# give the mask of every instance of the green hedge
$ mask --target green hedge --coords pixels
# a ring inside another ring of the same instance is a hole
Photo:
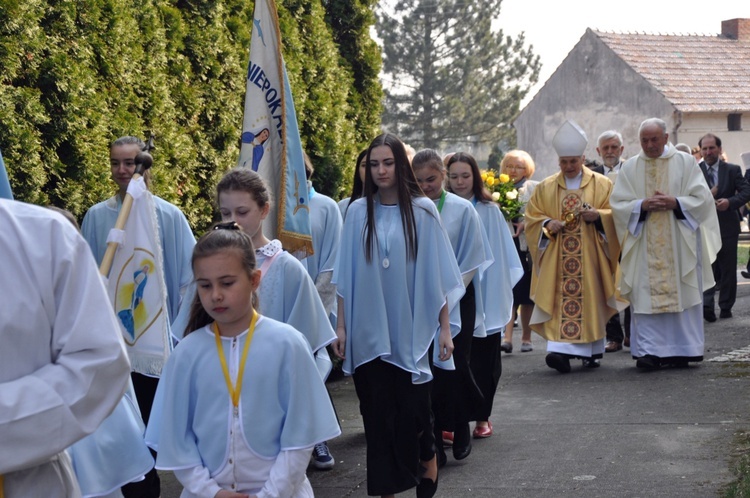
[[[182,208],[195,231],[201,233],[213,219],[212,191],[218,177],[237,162],[244,101],[245,78],[254,3],[237,0],[0,0],[0,145],[16,198],[27,202],[58,205],[81,217],[91,205],[113,194],[116,186],[109,180],[108,144],[120,135],[157,136],[152,191]],[[381,88],[377,80],[381,57],[369,35],[372,1],[285,0],[278,5],[284,51],[303,141],[316,167],[316,190],[337,197],[348,189],[356,153],[373,137],[379,126]]]

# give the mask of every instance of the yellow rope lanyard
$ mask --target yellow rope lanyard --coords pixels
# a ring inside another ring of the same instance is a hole
[[[214,321],[213,328],[217,349],[225,380],[236,415],[237,414],[245,366],[250,345],[252,341],[258,314],[254,309],[253,314],[250,322],[248,334],[241,358],[238,373],[236,385],[233,385],[221,341],[218,325]]]

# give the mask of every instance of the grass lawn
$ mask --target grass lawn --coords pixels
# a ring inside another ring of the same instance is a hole
[[[745,269],[747,265],[749,255],[748,253],[750,249],[750,243],[744,242],[738,243],[738,253],[737,262],[738,268]]]
[[[724,487],[720,495],[723,498],[745,498],[750,497],[750,436],[747,432],[739,431],[735,436],[734,444],[730,451],[730,456],[733,463],[732,467],[736,477],[735,481]]]

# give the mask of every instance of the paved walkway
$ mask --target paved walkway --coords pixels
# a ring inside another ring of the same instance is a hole
[[[685,369],[669,369],[647,373],[637,370],[628,350],[606,354],[599,369],[584,371],[576,361],[570,374],[562,375],[544,365],[545,341],[534,334],[534,352],[503,355],[503,374],[491,418],[497,435],[475,442],[471,456],[460,462],[451,459],[441,473],[437,497],[553,497],[564,496],[589,497],[715,497],[722,485],[732,480],[728,459],[735,432],[750,430],[750,285],[740,277],[739,298],[734,310],[734,318],[706,324],[706,360],[702,364]],[[318,498],[366,497],[364,437],[351,378],[329,384],[342,422],[344,434],[330,445],[338,464],[329,472],[308,471]]]
[[[706,361],[697,366],[646,373],[637,370],[628,350],[606,354],[599,369],[584,371],[576,361],[570,374],[562,375],[544,365],[545,341],[534,335],[534,352],[503,355],[504,370],[491,419],[495,428],[495,437],[475,442],[471,456],[459,463],[451,458],[441,473],[437,497],[702,497],[717,496],[720,487],[733,479],[728,458],[736,431],[750,431],[750,283],[741,278],[734,318],[706,325]],[[343,435],[330,443],[337,465],[328,472],[308,470],[317,498],[366,497],[365,439],[353,384],[350,378],[328,383],[342,423]],[[163,498],[178,497],[179,489],[172,476],[165,476]],[[415,496],[412,491],[398,496]]]

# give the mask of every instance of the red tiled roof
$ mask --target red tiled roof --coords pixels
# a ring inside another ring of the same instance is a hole
[[[750,111],[750,40],[740,41],[719,36],[699,35],[671,35],[628,33],[611,33],[591,30],[625,62],[648,81],[659,91],[679,110],[685,112],[737,112]]]

